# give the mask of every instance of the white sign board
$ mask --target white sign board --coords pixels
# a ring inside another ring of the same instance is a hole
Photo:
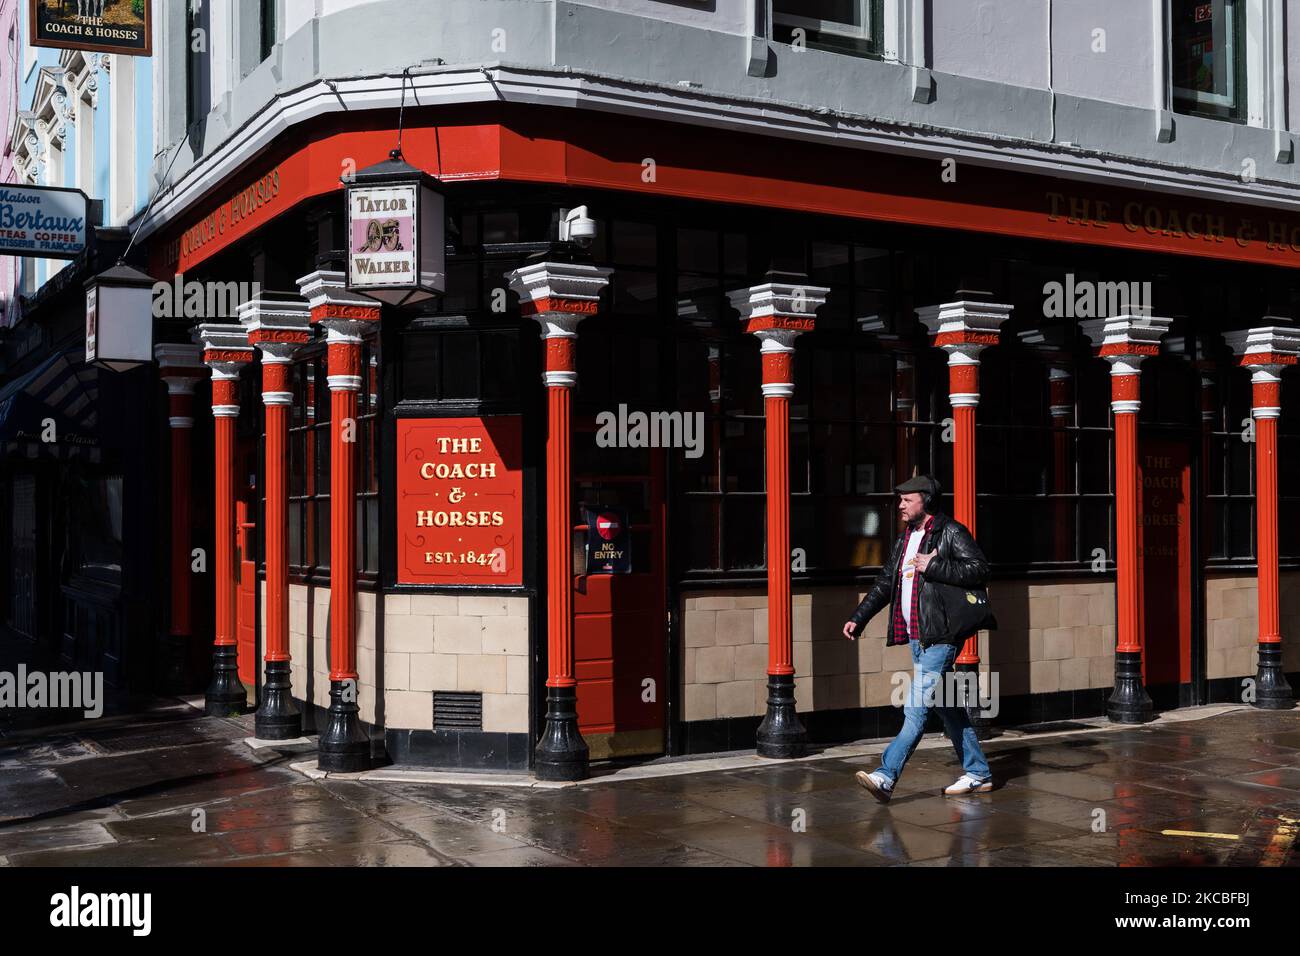
[[[349,191],[350,271],[350,285],[356,288],[392,286],[412,286],[418,284],[417,267],[418,222],[416,217],[417,189],[413,184],[392,187],[354,188]]]
[[[36,258],[75,258],[85,249],[87,242],[89,205],[86,195],[79,190],[48,187],[0,185],[0,253]]]

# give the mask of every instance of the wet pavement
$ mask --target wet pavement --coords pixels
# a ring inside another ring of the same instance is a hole
[[[299,748],[249,748],[252,718],[208,719],[179,701],[135,713],[42,730],[7,728],[0,739],[0,866],[188,865],[213,866],[548,866],[553,865],[826,866],[1300,866],[1300,711],[1280,713],[1241,708],[1211,716],[1120,728],[999,737],[985,746],[998,786],[993,793],[954,798],[939,793],[960,774],[948,746],[917,750],[889,804],[882,806],[854,782],[853,773],[879,765],[867,743],[853,754],[722,770],[639,777],[553,789],[308,777],[290,768],[311,753]]]

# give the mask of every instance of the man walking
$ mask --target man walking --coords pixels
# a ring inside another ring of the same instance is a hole
[[[921,739],[931,706],[936,706],[965,774],[943,792],[948,795],[988,792],[993,789],[990,770],[964,707],[944,698],[944,679],[969,634],[947,633],[947,618],[936,588],[927,587],[927,582],[972,587],[987,583],[989,565],[969,531],[962,524],[937,511],[940,484],[930,476],[917,476],[897,486],[899,515],[905,525],[875,583],[842,630],[851,641],[877,612],[890,603],[892,609],[887,645],[910,644],[915,671],[904,712],[904,727],[882,755],[882,767],[870,773],[858,772],[855,779],[881,802],[888,802],[905,765]]]

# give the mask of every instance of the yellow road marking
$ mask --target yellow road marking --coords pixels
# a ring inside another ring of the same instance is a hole
[[[1162,835],[1168,835],[1209,838],[1231,840],[1239,840],[1241,836],[1234,834],[1204,832],[1166,829],[1161,831]]]

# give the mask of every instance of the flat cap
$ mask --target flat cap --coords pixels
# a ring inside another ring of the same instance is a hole
[[[895,491],[900,494],[913,493],[927,494],[936,498],[941,494],[941,485],[936,479],[927,475],[918,475],[907,480],[895,487]]]

